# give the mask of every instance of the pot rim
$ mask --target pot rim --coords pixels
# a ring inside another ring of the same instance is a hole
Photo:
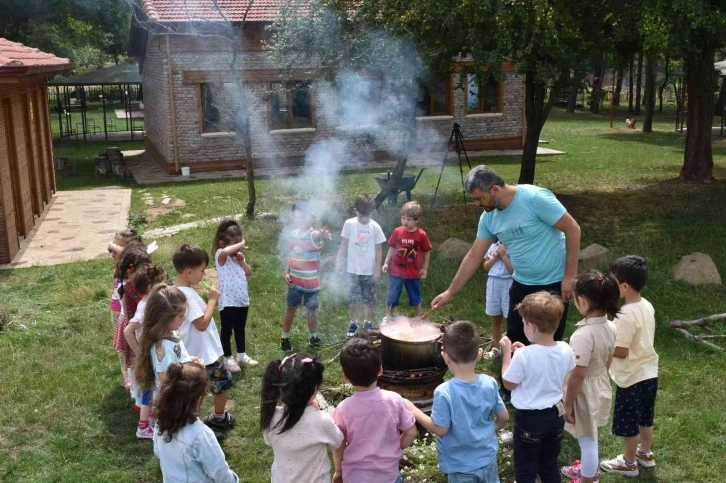
[[[443,334],[438,335],[435,337],[428,340],[422,341],[410,341],[398,339],[388,336],[382,332],[381,333],[382,339],[387,339],[394,342],[403,344],[414,345],[421,345],[435,343],[439,342],[443,335]]]

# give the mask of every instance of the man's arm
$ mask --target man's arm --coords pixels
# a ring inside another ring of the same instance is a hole
[[[555,228],[561,231],[565,234],[566,252],[566,260],[565,273],[562,282],[562,298],[566,301],[572,299],[575,278],[577,273],[580,252],[581,232],[579,225],[570,214],[566,212],[554,225]]]
[[[453,298],[473,276],[479,268],[481,261],[489,248],[494,241],[493,239],[482,240],[477,238],[469,251],[462,261],[458,270],[454,278],[445,292],[439,295],[433,300],[431,304],[433,308],[439,308],[448,304]]]

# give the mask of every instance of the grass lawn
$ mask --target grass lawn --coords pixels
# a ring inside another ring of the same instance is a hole
[[[105,108],[106,118],[106,124],[109,132],[116,131],[126,131],[130,130],[130,118],[128,125],[125,117],[118,118],[115,111],[120,108],[123,112],[124,107],[123,103],[108,103]],[[89,103],[87,105],[87,110],[86,117],[89,124],[96,124],[103,133],[104,117],[104,111],[103,106],[99,103]],[[52,135],[55,140],[60,136],[60,130],[57,110],[55,104],[50,104],[49,109]],[[80,107],[73,109],[70,113],[70,124],[72,129],[80,130],[81,126],[76,124],[82,122]],[[135,118],[133,121],[134,130],[140,131],[144,129],[145,120]],[[67,128],[65,119],[63,119],[63,132],[66,133]],[[82,139],[82,134],[78,137]]]
[[[673,122],[664,115],[655,122],[656,133],[647,135],[622,128],[610,129],[606,117],[582,113],[570,115],[555,109],[542,135],[551,148],[566,151],[566,155],[538,160],[536,182],[553,190],[582,226],[583,246],[596,242],[610,248],[616,256],[633,253],[647,257],[651,276],[644,294],[655,306],[658,326],[655,345],[660,356],[660,388],[656,412],[654,448],[659,462],[655,470],[641,470],[640,481],[680,483],[721,481],[726,470],[723,407],[726,358],[687,341],[667,328],[669,321],[726,312],[726,290],[722,287],[692,287],[669,280],[668,271],[683,255],[696,251],[708,253],[726,276],[726,225],[723,211],[726,204],[726,185],[695,187],[660,182],[676,177],[682,164],[683,138],[672,132]],[[112,270],[110,260],[95,260],[71,264],[0,272],[0,293],[11,323],[0,335],[0,374],[3,410],[0,414],[0,479],[7,481],[102,481],[135,482],[160,481],[161,474],[150,443],[136,441],[133,404],[122,387],[117,361],[111,347],[112,327],[108,306]],[[251,303],[247,351],[264,365],[238,374],[231,395],[238,423],[223,445],[229,462],[244,482],[268,482],[273,453],[263,442],[257,426],[260,382],[265,362],[279,357],[279,325],[285,304],[286,288],[282,280],[282,262],[276,249],[280,228],[275,220],[263,216],[242,223],[254,272],[250,282]],[[142,213],[148,208],[141,196],[150,194],[157,205],[165,194],[188,202],[146,224],[145,229],[243,212],[246,201],[246,185],[240,181],[212,181],[134,188],[131,212]],[[462,207],[458,166],[446,167],[436,209],[429,208],[439,171],[425,172],[414,193],[418,200],[426,204],[424,225],[436,247],[451,235],[473,241],[478,214],[470,205],[467,213]],[[325,345],[319,352],[324,362],[333,358],[347,326],[347,305],[333,282],[327,281],[321,294],[320,333]],[[298,194],[315,196],[324,180],[288,179],[258,180],[259,212],[276,214],[287,209]],[[473,320],[488,334],[489,322],[483,314],[484,275],[480,272],[438,319],[449,316]],[[178,245],[187,241],[209,249],[215,227],[208,226],[161,239],[154,259],[171,271],[171,254]],[[357,194],[376,191],[377,186],[371,174],[342,175],[337,183],[337,196],[325,199],[332,207],[348,208]],[[416,464],[408,482],[445,482],[436,468],[436,451],[425,445],[407,451],[406,457]],[[421,284],[425,303],[447,286],[458,266],[433,253],[429,279]],[[508,182],[517,181],[519,158],[485,158]],[[600,457],[611,457],[622,452],[622,441],[601,430]],[[714,142],[715,177],[726,180],[726,141]],[[307,350],[305,320],[299,316],[293,326],[292,340],[295,350]],[[397,210],[386,207],[376,217],[388,234],[398,223]],[[580,457],[576,440],[566,435],[560,462],[564,464]],[[60,189],[86,188],[99,185],[92,177],[59,180]],[[342,379],[338,362],[326,366],[325,384],[338,385]],[[503,451],[500,457],[502,480],[512,483],[511,454]],[[324,221],[337,233],[343,212]],[[99,148],[76,150],[79,159],[94,155]],[[479,370],[495,374],[499,366],[481,362]],[[573,306],[568,324],[568,335],[578,318]],[[600,481],[617,483],[626,479],[605,474]],[[337,250],[337,239],[325,247],[324,256]],[[616,126],[622,126],[627,113],[619,114]],[[385,282],[378,287],[379,298],[385,294]]]
[[[144,141],[102,142],[79,143],[54,141],[54,159],[61,157],[66,157],[69,163],[76,163],[78,173],[74,176],[67,176],[62,172],[56,171],[56,182],[58,191],[96,188],[100,186],[113,186],[136,187],[136,183],[132,180],[125,179],[115,176],[100,179],[95,177],[95,157],[104,152],[107,146],[113,146],[118,147],[122,150],[135,150],[144,149]]]

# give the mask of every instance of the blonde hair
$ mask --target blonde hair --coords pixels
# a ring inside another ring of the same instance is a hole
[[[564,303],[560,297],[545,291],[540,291],[526,296],[514,309],[528,322],[536,326],[539,331],[548,334],[553,334],[559,326],[564,310]]]
[[[402,206],[400,211],[400,215],[409,217],[417,221],[420,220],[423,214],[423,210],[420,204],[416,201],[409,201]]]

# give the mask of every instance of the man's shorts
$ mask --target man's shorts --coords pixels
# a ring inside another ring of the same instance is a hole
[[[648,427],[653,426],[654,420],[654,410],[658,384],[658,377],[639,382],[627,388],[622,388],[616,385],[616,391],[614,409],[612,432],[615,436],[626,437],[631,437],[639,434],[639,426]]]
[[[375,285],[372,275],[358,275],[349,273],[349,282],[350,286],[349,290],[349,303],[362,303],[366,305],[375,305],[376,301]]]
[[[420,286],[420,279],[406,279],[394,276],[390,276],[389,287],[387,295],[386,304],[388,306],[394,307],[399,305],[400,298],[404,285],[406,288],[410,306],[415,307],[421,303]]]
[[[297,307],[304,303],[305,309],[309,312],[313,312],[317,311],[319,306],[318,301],[318,295],[319,291],[311,292],[304,291],[294,286],[293,287],[289,287],[287,295],[287,306],[292,307]]]
[[[229,390],[234,384],[234,382],[232,374],[223,363],[218,360],[211,364],[205,366],[209,382],[209,391],[216,395]]]
[[[506,319],[508,316],[510,302],[509,295],[509,291],[513,282],[513,278],[488,277],[486,287],[485,313],[489,316],[498,316],[503,315]]]

